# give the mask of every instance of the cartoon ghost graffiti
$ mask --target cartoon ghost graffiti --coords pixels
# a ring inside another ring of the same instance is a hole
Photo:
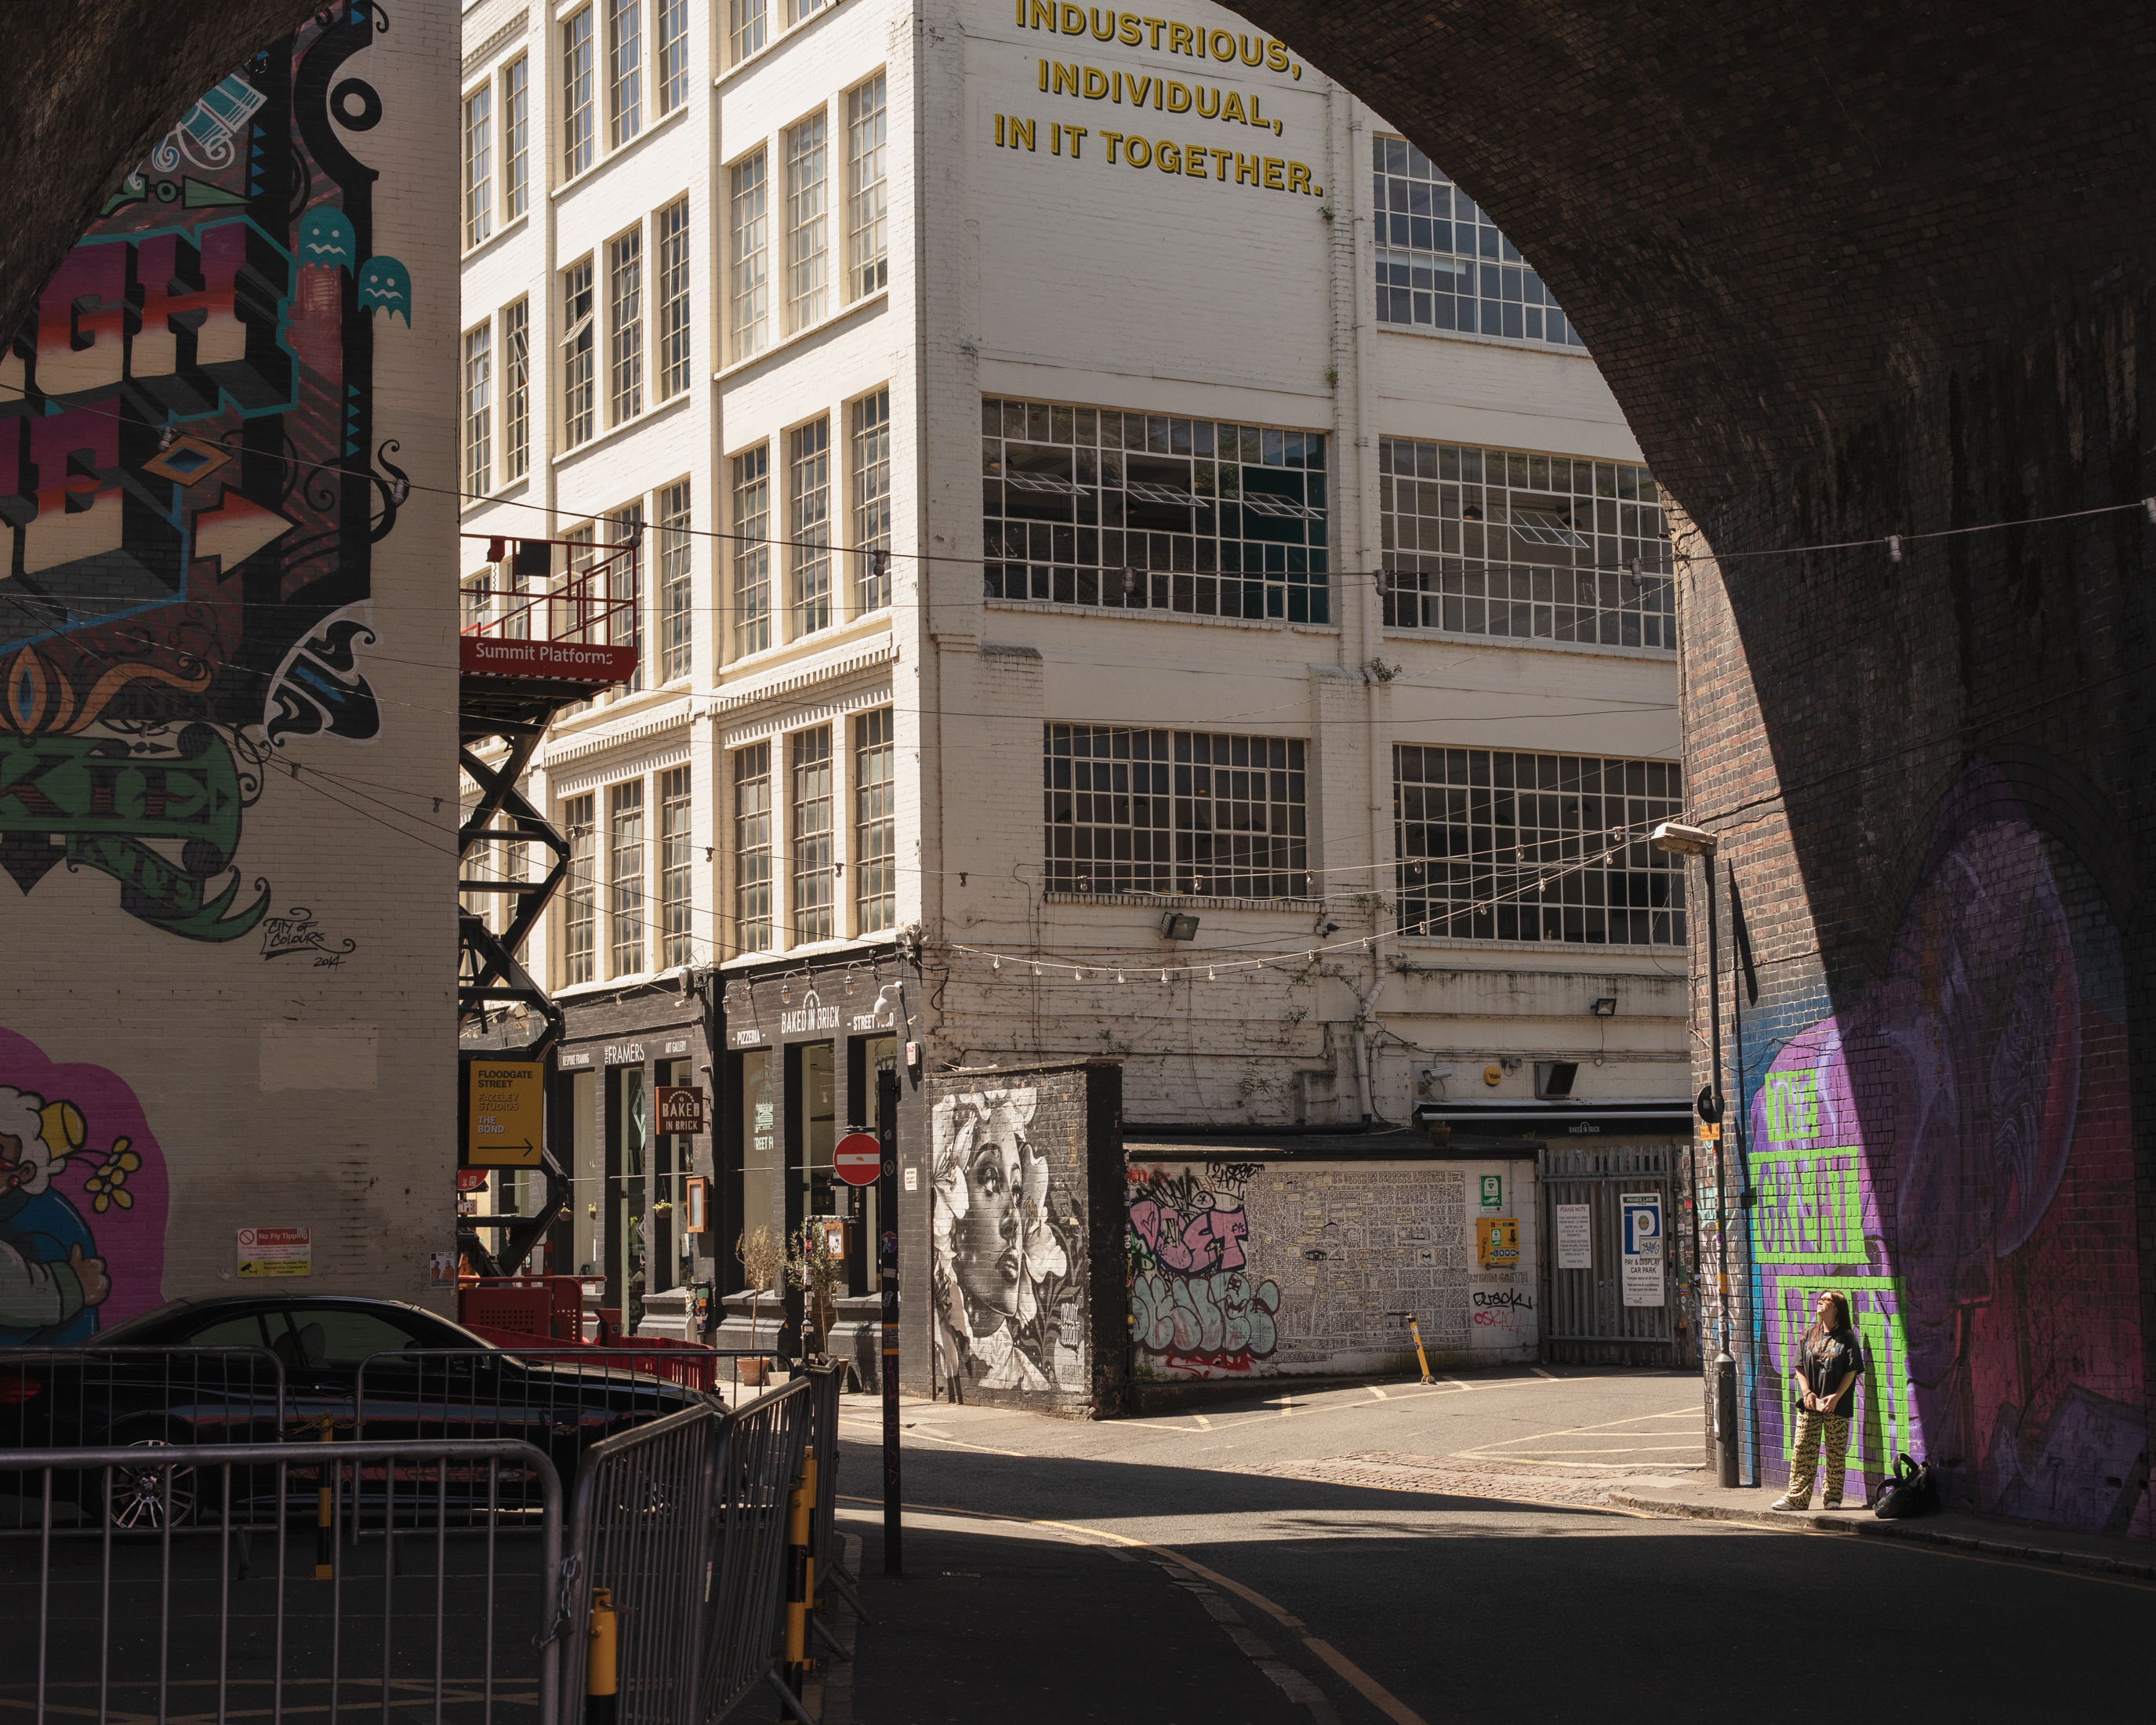
[[[341,210],[324,204],[309,210],[301,219],[297,243],[298,258],[301,264],[320,264],[353,270],[357,265],[356,236],[352,223]]]
[[[396,259],[384,255],[368,259],[358,274],[358,305],[371,316],[378,310],[393,316],[402,315],[410,327],[411,284],[409,270]]]
[[[0,1345],[72,1345],[88,1339],[96,1331],[96,1308],[110,1292],[110,1281],[89,1226],[67,1197],[52,1188],[52,1177],[71,1157],[85,1153],[86,1121],[76,1105],[0,1086]],[[96,1212],[132,1206],[126,1176],[141,1166],[141,1158],[120,1137],[86,1186]]]

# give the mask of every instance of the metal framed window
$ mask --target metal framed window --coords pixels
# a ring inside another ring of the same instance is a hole
[[[624,606],[613,615],[612,644],[633,647],[638,655],[627,688],[638,691],[649,685],[649,669],[644,650],[644,549],[639,548],[619,557],[614,566],[617,572],[613,597]],[[624,506],[611,520],[609,538],[614,545],[637,542],[644,518],[644,504],[639,501]]]
[[[1384,620],[1388,628],[1676,649],[1673,550],[1658,488],[1644,466],[1381,438],[1378,460]]]
[[[762,49],[767,40],[768,0],[729,0],[729,65],[735,64]]]
[[[762,352],[768,341],[767,173],[766,152],[760,151],[730,169],[730,182],[732,357],[737,361]]]
[[[618,425],[639,414],[643,408],[644,351],[642,232],[639,225],[611,241],[608,247],[609,304],[609,425]]]
[[[644,969],[644,786],[640,778],[608,787],[608,914],[611,975],[634,975]]]
[[[896,883],[896,757],[893,709],[883,708],[857,716],[855,722],[855,815],[854,858],[857,935],[865,936],[895,927]]]
[[[659,680],[667,683],[691,673],[694,616],[691,567],[690,481],[685,480],[660,488],[654,535],[658,568],[659,625],[661,660]]]
[[[785,131],[787,215],[787,331],[791,334],[822,319],[827,309],[828,243],[827,239],[828,172],[825,115],[819,113]]]
[[[768,444],[759,445],[733,458],[732,475],[734,565],[735,649],[737,657],[762,650],[771,646]]]
[[[501,74],[504,173],[503,215],[506,221],[515,221],[526,213],[529,202],[530,69],[528,56],[521,56],[506,67]]]
[[[665,401],[688,388],[690,380],[691,347],[690,309],[690,281],[689,206],[685,197],[654,217],[656,278],[657,345],[657,398]]]
[[[734,752],[735,944],[738,952],[768,952],[773,947],[771,744],[766,741]]]
[[[691,770],[685,766],[667,770],[659,778],[661,823],[660,840],[660,919],[664,941],[662,968],[670,969],[694,963],[692,925],[693,876],[691,838]]]
[[[1484,213],[1418,149],[1400,136],[1372,135],[1377,320],[1398,328],[1476,333],[1584,352],[1584,343],[1537,275]]]
[[[655,61],[660,113],[670,114],[686,101],[690,86],[689,29],[690,13],[688,0],[657,0],[654,23],[657,50]]]
[[[1274,899],[1312,896],[1306,827],[1306,745],[1301,739],[1049,723],[1045,728],[1045,847],[1050,890],[1086,893],[1136,891]]]
[[[829,422],[827,416],[793,429],[788,434],[789,558],[794,635],[798,636],[829,627],[831,622]]]
[[[524,883],[528,880],[529,847],[526,840],[502,840],[498,850],[502,861],[498,878],[505,882]],[[489,922],[497,935],[505,934],[523,901],[520,896],[504,893],[490,896],[495,901]]]
[[[855,400],[849,408],[856,605],[864,614],[891,604],[893,589],[889,553],[891,532],[891,410],[887,387]]]
[[[505,309],[501,316],[504,353],[503,403],[503,470],[506,482],[521,479],[528,472],[530,454],[530,326],[528,300],[520,299]]]
[[[829,725],[792,733],[789,738],[792,817],[793,892],[793,945],[801,945],[833,937],[834,883],[832,737]]]
[[[1686,944],[1685,860],[1652,851],[1646,838],[1655,823],[1681,816],[1683,808],[1681,768],[1669,762],[1397,744],[1394,749],[1398,927],[1402,933],[1466,939],[1683,947]]]
[[[465,186],[465,244],[467,249],[480,245],[493,235],[494,227],[492,85],[484,84],[464,100]]]
[[[641,131],[643,113],[642,0],[608,0],[608,40],[609,146],[615,149],[634,140]]]
[[[562,141],[564,179],[572,178],[588,170],[596,161],[596,133],[595,49],[592,8],[586,7],[562,24],[563,95]]]
[[[564,799],[562,805],[562,827],[569,845],[568,865],[563,899],[562,973],[565,986],[592,982],[595,974],[596,843],[594,795],[588,793]]]
[[[989,398],[983,401],[983,458],[987,597],[1316,623],[1329,622],[1329,529],[1326,436],[1318,432]]]
[[[562,341],[564,447],[574,447],[592,438],[596,429],[595,342],[593,259],[588,257],[562,272],[564,335]]]
[[[458,870],[461,880],[487,880],[494,879],[493,870],[494,844],[491,840],[480,839],[462,853]],[[496,895],[489,892],[460,891],[458,897],[460,911],[478,917],[491,929],[495,927],[491,913]],[[473,809],[468,804],[459,812],[467,819]]]
[[[467,505],[490,490],[491,470],[491,432],[494,387],[492,331],[491,323],[483,322],[465,334],[463,346],[464,490]]]
[[[880,73],[848,94],[848,296],[854,299],[882,290],[887,284],[886,100],[885,74]]]

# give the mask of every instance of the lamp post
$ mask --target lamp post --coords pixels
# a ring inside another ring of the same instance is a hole
[[[1719,1002],[1719,944],[1712,865],[1719,845],[1717,834],[1676,822],[1663,822],[1653,829],[1648,839],[1651,848],[1667,855],[1702,859],[1709,938],[1711,1078],[1697,1101],[1700,1118],[1715,1130],[1717,1186],[1717,1279],[1721,1313],[1721,1333],[1715,1370],[1715,1439],[1718,1483],[1726,1489],[1738,1485],[1739,1468],[1736,1363],[1727,1345],[1731,1332],[1727,1224],[1727,1174],[1721,1125],[1723,1111],[1722,1050]]]

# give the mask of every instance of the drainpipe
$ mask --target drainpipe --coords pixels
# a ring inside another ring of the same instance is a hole
[[[1361,1001],[1354,1027],[1357,1081],[1363,1127],[1368,1129],[1373,1117],[1371,1081],[1371,1041],[1367,1025],[1388,980],[1380,973]]]

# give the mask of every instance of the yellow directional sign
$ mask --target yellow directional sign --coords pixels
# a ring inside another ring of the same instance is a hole
[[[535,1167],[540,1165],[544,1124],[544,1066],[542,1063],[469,1061],[469,1123],[464,1161],[478,1167]]]

